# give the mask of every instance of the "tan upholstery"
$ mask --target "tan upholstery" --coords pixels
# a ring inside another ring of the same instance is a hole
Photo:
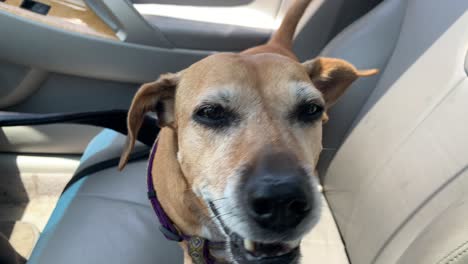
[[[466,221],[468,218],[468,200],[464,199],[453,204],[431,222],[411,244],[402,256],[398,260],[397,264],[423,264],[427,263],[448,264],[464,264],[468,263],[468,231]],[[448,238],[450,241],[440,241]],[[438,263],[433,261],[438,259]]]
[[[390,0],[385,2],[375,12],[387,18],[383,21],[374,23],[372,16],[363,19],[349,30],[358,36],[341,35],[333,44],[342,47],[338,50],[325,49],[329,53],[348,58],[359,66],[371,66],[379,64],[385,60],[376,60],[378,51],[383,51],[383,58],[387,58],[388,47],[394,47],[374,89],[368,87],[369,81],[357,83],[330,115],[331,121],[325,132],[325,147],[330,149],[324,163],[331,161],[326,171],[327,164],[321,164],[326,195],[346,245],[351,263],[363,264],[372,263],[383,264],[406,263],[466,263],[466,242],[468,238],[468,224],[464,202],[468,197],[468,80],[464,65],[468,46],[468,0],[443,1],[435,0]],[[449,261],[451,255],[461,254],[459,259]]]
[[[323,207],[320,221],[308,235],[306,235],[301,244],[302,259],[302,263],[307,264],[321,263],[332,264],[349,264],[345,248],[342,241],[331,211],[325,199],[323,199]]]

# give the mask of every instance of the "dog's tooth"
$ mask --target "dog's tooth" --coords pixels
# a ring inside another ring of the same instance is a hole
[[[323,186],[319,184],[318,186],[317,184],[317,190],[319,193],[323,193]]]
[[[249,251],[252,252],[256,251],[255,250],[255,246],[254,242],[248,239],[244,239],[244,248]]]
[[[286,242],[286,245],[290,248],[288,249],[293,249],[299,246],[299,245],[301,241],[302,240],[296,240],[294,241]]]

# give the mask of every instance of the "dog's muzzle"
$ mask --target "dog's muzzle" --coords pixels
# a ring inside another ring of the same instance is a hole
[[[243,264],[294,264],[298,262],[300,255],[300,240],[288,242],[259,242],[246,239],[235,233],[225,225],[223,221],[220,218],[219,221],[225,233],[228,237],[228,243],[229,250],[233,259],[234,263]],[[211,202],[210,204],[210,208],[214,214],[219,214],[219,213]]]
[[[295,230],[311,215],[315,202],[313,187],[311,183],[311,177],[292,154],[281,152],[271,153],[267,152],[258,158],[257,160],[243,175],[244,179],[238,189],[238,198],[245,213],[248,217],[252,225],[255,225],[270,237],[287,237],[287,234]]]
[[[312,227],[319,210],[319,202],[312,181],[312,176],[303,168],[298,160],[291,154],[284,152],[264,152],[263,156],[259,155],[254,163],[244,169],[240,180],[235,188],[234,203],[235,212],[228,216],[237,215],[236,221],[243,223],[239,225],[230,218],[226,223],[222,223],[225,232],[229,238],[229,245],[233,258],[239,263],[284,264],[297,263],[300,255],[299,245],[302,237]],[[215,215],[220,215],[214,208],[210,206]]]

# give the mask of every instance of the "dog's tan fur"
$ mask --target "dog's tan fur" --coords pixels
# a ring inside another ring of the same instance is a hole
[[[215,226],[212,222],[203,196],[208,192],[212,199],[223,198],[226,189],[235,179],[238,168],[254,161],[256,156],[266,148],[292,152],[303,164],[307,164],[313,169],[317,162],[321,148],[321,121],[306,128],[291,126],[284,117],[285,109],[290,109],[295,103],[298,87],[302,87],[309,96],[327,108],[333,105],[351,83],[359,77],[373,75],[377,70],[358,71],[349,63],[339,59],[319,58],[300,64],[291,50],[293,35],[297,24],[310,0],[297,0],[287,13],[282,25],[267,44],[249,49],[239,54],[221,53],[205,58],[179,73],[162,75],[157,81],[143,85],[134,97],[129,113],[128,122],[128,143],[119,165],[120,170],[124,167],[131,152],[144,115],[158,106],[157,114],[162,128],[160,133],[157,152],[153,164],[154,183],[161,204],[166,212],[183,234],[202,236],[211,239],[219,239]],[[192,112],[203,100],[216,100],[236,108],[243,117],[242,125],[229,135],[220,135],[199,125],[192,121]],[[192,263],[185,250],[185,263]],[[224,97],[228,98],[227,102],[223,102]],[[325,112],[322,120],[326,120]]]

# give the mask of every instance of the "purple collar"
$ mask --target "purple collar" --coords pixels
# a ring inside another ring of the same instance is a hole
[[[220,243],[224,244],[224,242],[210,242],[209,240],[196,236],[189,236],[181,233],[176,227],[165,212],[160,203],[157,197],[157,193],[154,189],[152,173],[153,163],[157,147],[157,140],[152,149],[149,161],[147,176],[148,197],[159,221],[161,225],[159,229],[168,240],[179,242],[185,241],[187,242],[189,254],[192,258],[194,264],[215,264],[215,262],[209,251],[209,247],[219,247]]]

